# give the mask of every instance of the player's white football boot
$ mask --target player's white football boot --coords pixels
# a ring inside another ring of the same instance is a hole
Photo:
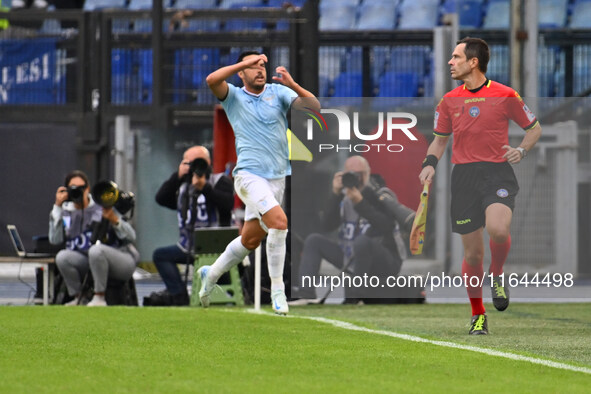
[[[286,296],[283,290],[275,290],[271,292],[272,309],[276,314],[285,315],[289,312],[289,309]]]
[[[209,270],[212,266],[206,265],[199,268],[198,271],[201,281],[201,285],[199,293],[199,297],[202,305],[206,309],[210,304],[210,295],[212,291],[215,286],[207,287],[207,275]]]

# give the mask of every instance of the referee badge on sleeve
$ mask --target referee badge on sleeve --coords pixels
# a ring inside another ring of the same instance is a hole
[[[502,188],[500,189],[498,189],[496,193],[498,197],[505,198],[509,195],[508,191],[506,189]]]

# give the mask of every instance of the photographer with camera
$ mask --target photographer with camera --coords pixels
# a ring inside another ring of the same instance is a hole
[[[339,227],[338,241],[324,234],[312,233],[305,240],[299,267],[299,279],[300,286],[294,294],[301,300],[291,301],[291,305],[302,305],[321,302],[316,297],[315,288],[303,288],[301,281],[301,277],[318,275],[322,258],[337,267],[354,275],[397,275],[400,270],[403,258],[406,257],[406,249],[400,235],[399,229],[410,229],[415,215],[414,211],[401,204],[391,190],[387,188],[381,176],[371,174],[369,163],[361,156],[352,156],[346,160],[343,171],[335,173],[332,183],[332,192],[321,224],[323,232],[330,232]],[[346,303],[357,303],[361,297],[360,292],[348,292]]]
[[[132,277],[139,259],[139,254],[133,245],[136,234],[132,226],[124,220],[115,207],[96,203],[90,192],[90,186],[87,175],[81,171],[74,171],[66,176],[65,185],[57,188],[55,204],[50,214],[49,231],[49,241],[53,244],[65,243],[65,248],[56,254],[56,264],[66,284],[69,294],[75,298],[65,305],[79,305],[82,300],[83,281],[91,270],[94,281],[94,296],[87,306],[106,306],[105,293],[108,278],[125,281]],[[110,197],[113,191],[108,191]]]
[[[153,252],[153,260],[166,286],[165,290],[153,293],[148,297],[144,297],[144,306],[181,306],[189,304],[189,298],[185,284],[181,277],[177,264],[193,264],[194,257],[191,251],[192,243],[192,236],[194,229],[205,227],[227,226],[231,225],[234,202],[233,187],[230,178],[222,173],[212,174],[210,155],[208,149],[202,146],[193,146],[185,151],[178,169],[161,186],[156,195],[156,202],[160,205],[168,208],[177,210],[180,238],[177,244],[158,248]]]

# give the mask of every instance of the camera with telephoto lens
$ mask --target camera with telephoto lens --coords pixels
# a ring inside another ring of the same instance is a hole
[[[205,159],[201,158],[196,158],[198,159],[193,160],[190,165],[190,174],[195,174],[199,177],[203,177],[204,175],[208,180],[212,172],[212,170],[209,164]]]
[[[75,203],[81,203],[83,199],[84,191],[86,187],[86,185],[80,186],[77,185],[67,186],[67,201],[71,201]]]
[[[358,188],[361,184],[361,177],[359,173],[353,172],[347,172],[342,175],[342,183],[344,187],[349,188]]]
[[[115,207],[120,214],[124,215],[131,211],[130,218],[133,214],[133,209],[135,205],[135,197],[134,193],[130,192],[121,191],[116,183],[112,181],[100,181],[92,188],[92,195],[95,202],[105,208]]]

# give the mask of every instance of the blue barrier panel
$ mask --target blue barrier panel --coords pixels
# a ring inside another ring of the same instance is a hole
[[[0,41],[0,104],[57,104],[60,99],[60,92],[65,90],[65,79],[62,73],[57,74],[57,53],[56,44],[57,40],[52,38],[38,38],[33,41],[24,39]]]

